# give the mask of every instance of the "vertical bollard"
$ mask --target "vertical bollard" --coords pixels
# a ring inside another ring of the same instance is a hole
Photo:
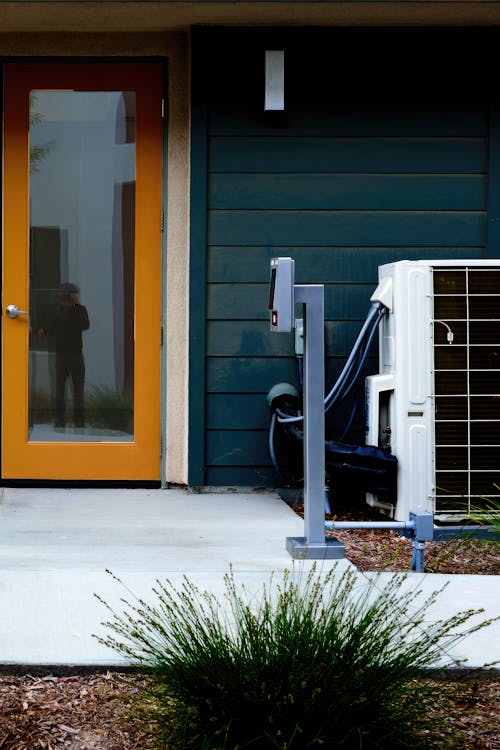
[[[294,285],[295,304],[304,304],[304,399],[303,403],[304,427],[303,455],[304,459],[304,537],[288,537],[286,541],[287,549],[293,558],[318,559],[337,559],[345,557],[345,547],[335,539],[325,540],[325,422],[324,403],[325,381],[324,330],[324,285]]]

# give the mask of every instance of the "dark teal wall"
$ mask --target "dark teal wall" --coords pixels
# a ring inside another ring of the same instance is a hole
[[[487,71],[492,69],[489,57],[497,45],[496,31],[476,29],[376,29],[289,30],[269,29],[194,30],[193,38],[193,127],[190,433],[190,484],[271,486],[276,480],[266,447],[269,417],[265,396],[271,385],[282,380],[298,382],[292,335],[269,334],[267,307],[269,259],[277,254],[295,257],[297,282],[325,282],[327,367],[327,382],[331,384],[342,366],[366,314],[380,264],[401,259],[500,256],[498,183],[500,174],[498,106],[492,100]],[[286,113],[263,113],[263,62],[265,49],[285,49]],[[334,436],[341,425],[329,424]],[[470,49],[480,50],[471,61]]]

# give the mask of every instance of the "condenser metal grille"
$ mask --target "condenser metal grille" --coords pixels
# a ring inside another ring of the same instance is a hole
[[[436,513],[461,517],[500,505],[500,267],[479,267],[445,268],[433,268],[434,307],[433,344],[434,353]],[[448,342],[449,331],[453,334],[453,343]]]

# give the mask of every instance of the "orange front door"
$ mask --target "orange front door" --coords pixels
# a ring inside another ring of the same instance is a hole
[[[8,479],[81,480],[157,480],[160,476],[160,383],[161,297],[162,67],[158,63],[14,63],[5,65],[4,126],[4,204],[2,338],[2,477]]]

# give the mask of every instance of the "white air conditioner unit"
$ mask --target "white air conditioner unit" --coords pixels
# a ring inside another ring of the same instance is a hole
[[[393,506],[368,495],[367,502],[382,509],[397,520],[407,520],[410,512],[432,511],[437,521],[463,520],[472,509],[487,508],[490,502],[500,503],[500,260],[426,261],[399,261],[379,268],[379,286],[372,299],[382,300],[390,311],[382,320],[379,333],[379,374],[367,378],[367,443],[388,448],[398,458],[398,492]]]

